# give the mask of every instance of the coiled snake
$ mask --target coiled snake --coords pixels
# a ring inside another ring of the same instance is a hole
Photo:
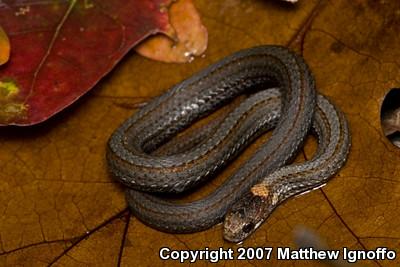
[[[112,135],[108,143],[107,158],[110,171],[117,180],[127,186],[127,199],[133,214],[147,224],[162,231],[177,233],[188,233],[204,230],[222,221],[225,216],[224,235],[225,239],[236,242],[241,241],[254,231],[276,206],[291,196],[314,189],[326,183],[327,179],[340,169],[346,160],[350,145],[349,131],[343,114],[324,97],[316,94],[312,74],[303,59],[286,48],[278,46],[259,46],[237,52],[223,59],[176,85],[165,93],[150,102],[123,123]],[[204,198],[188,203],[174,203],[157,192],[178,193],[195,187],[209,178],[234,158],[250,143],[263,133],[273,128],[272,136],[238,170],[213,192]],[[185,141],[178,142],[162,153],[157,153],[157,149],[192,124],[240,95],[249,95],[233,111],[218,121],[211,123]],[[318,139],[319,147],[313,159],[300,164],[287,165],[296,155],[311,127]]]

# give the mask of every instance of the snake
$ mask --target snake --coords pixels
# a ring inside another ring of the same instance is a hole
[[[249,216],[250,222],[234,222],[246,212],[238,204],[245,202],[245,207],[253,188],[260,184],[271,194],[264,194],[267,200],[256,202],[269,207],[275,207],[288,198],[319,186],[340,169],[346,159],[350,143],[349,135],[344,117],[328,100],[316,93],[314,78],[303,58],[283,46],[265,45],[241,50],[220,60],[172,87],[163,94],[153,99],[130,117],[115,130],[108,141],[106,156],[111,175],[125,186],[127,202],[133,214],[146,224],[161,231],[173,233],[191,233],[205,230],[226,219],[224,229],[224,238],[230,241],[237,241],[231,234],[236,231],[240,237],[243,232],[251,234],[265,218],[255,224]],[[229,163],[260,136],[272,129],[271,137],[258,148],[256,152],[216,189],[205,197],[189,202],[180,203],[170,197],[195,189],[214,177]],[[313,125],[320,144],[315,160],[307,161],[300,165],[287,165],[293,160]],[[210,114],[230,104],[237,106],[226,115],[216,119],[183,138],[178,137],[193,124],[207,118]],[[266,211],[266,217],[270,208],[260,208]],[[236,105],[237,98],[243,100]]]
[[[225,217],[224,228],[224,238],[229,241],[238,243],[243,241],[259,227],[279,204],[293,196],[317,189],[324,185],[330,177],[334,175],[344,164],[347,158],[350,146],[350,137],[348,125],[343,113],[336,108],[324,95],[317,94],[317,105],[313,121],[311,132],[317,139],[318,144],[318,148],[313,158],[302,163],[293,164],[285,166],[278,170],[267,176],[254,186],[238,201],[233,205]]]

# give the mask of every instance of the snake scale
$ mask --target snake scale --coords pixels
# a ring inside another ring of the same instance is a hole
[[[247,49],[237,52],[221,60],[174,86],[162,95],[152,100],[123,123],[110,137],[106,155],[110,171],[115,178],[127,187],[127,201],[134,215],[147,224],[162,231],[174,233],[189,233],[204,230],[222,221],[225,216],[224,233],[225,239],[235,242],[241,241],[254,231],[280,203],[290,197],[316,188],[326,183],[327,179],[339,170],[346,160],[350,145],[350,137],[346,121],[342,113],[324,97],[316,93],[313,76],[302,58],[284,47],[267,45]],[[196,187],[213,176],[237,156],[260,135],[273,129],[272,135],[238,170],[213,192],[201,199],[185,203],[175,203],[164,194],[179,193]],[[240,96],[245,96],[243,101],[231,112],[201,129],[182,141],[174,141],[177,135],[196,122]],[[299,164],[287,165],[297,153],[310,129],[318,140],[318,150],[313,159]]]

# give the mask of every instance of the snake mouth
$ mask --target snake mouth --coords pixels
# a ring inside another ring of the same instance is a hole
[[[248,235],[243,235],[243,233],[245,232],[241,231],[241,227],[238,225],[235,227],[226,222],[225,222],[224,226],[223,237],[225,240],[234,243],[239,243],[243,241],[246,237]]]

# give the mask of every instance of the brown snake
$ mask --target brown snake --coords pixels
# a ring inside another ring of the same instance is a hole
[[[127,198],[130,207],[135,215],[147,224],[160,230],[175,233],[186,233],[204,230],[221,221],[230,208],[243,197],[247,198],[251,187],[261,181],[266,190],[267,204],[274,207],[292,195],[310,190],[321,185],[342,166],[346,158],[350,143],[346,122],[343,115],[321,96],[316,97],[313,77],[303,59],[281,46],[261,46],[240,51],[223,59],[176,85],[162,95],[154,99],[122,124],[113,134],[108,142],[107,157],[110,170],[114,177],[128,187]],[[156,192],[179,193],[194,187],[213,175],[234,158],[250,143],[263,133],[275,127],[270,139],[234,174],[212,193],[204,198],[188,203],[175,203]],[[194,122],[204,117],[240,95],[250,95],[236,109],[221,120],[202,128],[203,132],[195,134],[185,142],[175,142],[172,149],[157,154],[157,150]],[[320,148],[315,159],[306,162],[298,168],[284,167],[296,154],[310,128],[312,121],[320,143]],[[239,241],[232,237],[232,233],[245,227],[246,233],[251,233],[259,223],[238,223],[242,228],[238,227],[230,221],[225,224],[225,238],[232,241]],[[246,214],[237,205],[232,214]]]

